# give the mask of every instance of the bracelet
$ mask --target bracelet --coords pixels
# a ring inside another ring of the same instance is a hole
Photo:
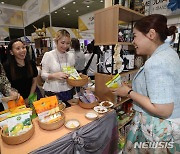
[[[130,89],[127,94],[127,98],[133,90],[131,89]]]

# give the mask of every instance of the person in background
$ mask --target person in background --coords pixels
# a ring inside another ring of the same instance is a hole
[[[91,44],[93,44],[93,50],[94,52],[97,56],[97,65],[101,60],[100,61],[102,54],[103,56],[103,53],[100,48],[100,46],[96,45],[95,44],[95,40],[91,41]],[[97,68],[97,72],[100,72],[101,70],[101,69],[98,64]]]
[[[90,80],[94,80],[95,78],[95,74],[97,71],[97,55],[94,49],[94,45],[91,43],[87,45],[87,53],[85,55],[85,67],[86,67],[88,63],[92,56],[93,56],[93,58],[88,68],[87,69],[87,75],[92,79]]]
[[[19,95],[16,90],[12,88],[10,83],[6,76],[4,69],[1,63],[0,64],[0,90],[1,96],[3,93],[3,96],[17,96],[18,99],[19,96],[17,95]],[[0,111],[3,111],[4,109],[4,107],[1,101],[0,104]]]
[[[71,40],[69,32],[64,29],[60,29],[62,30],[57,31],[55,38],[56,47],[55,49],[45,53],[41,62],[42,66],[42,69],[41,76],[45,82],[43,86],[44,92],[45,90],[45,95],[49,96],[56,95],[59,99],[66,103],[67,106],[70,106],[67,101],[73,98],[73,88],[69,85],[68,85],[66,80],[69,76],[69,74],[65,73],[62,68],[65,67],[70,66],[74,66],[75,62],[74,54],[72,52],[68,52],[69,49],[71,44]]]
[[[82,71],[84,68],[85,60],[85,56],[83,51],[81,50],[80,49],[80,43],[78,39],[74,38],[72,38],[71,41],[71,49],[75,50],[74,51],[75,57],[75,67],[74,65],[75,69],[79,72],[83,72]]]
[[[7,62],[3,65],[7,76],[13,88],[17,89],[20,94],[24,99],[27,106],[29,106],[28,102],[28,98],[31,94],[35,93],[36,88],[37,84],[37,78],[38,72],[36,66],[36,64],[32,61],[30,61],[27,57],[27,52],[26,47],[22,41],[18,39],[11,40],[8,46],[8,58]]]
[[[4,62],[6,62],[7,58],[6,48],[2,45],[0,47],[0,61],[3,65]]]
[[[171,47],[168,43],[164,43],[167,37],[173,35],[173,41],[175,37],[176,26],[167,27],[167,19],[165,16],[158,14],[153,14],[143,18],[135,23],[133,31],[134,37],[133,43],[135,47],[137,55],[145,55],[149,56],[143,67],[138,71],[133,80],[132,85],[132,89],[123,83],[121,86],[114,90],[112,90],[113,93],[122,97],[128,97],[133,100],[134,105],[133,107],[136,112],[134,117],[131,123],[131,126],[127,138],[127,142],[123,152],[128,153],[176,153],[180,152],[180,60],[177,54]],[[136,146],[145,142],[149,148],[145,148]],[[151,144],[157,145],[156,148],[150,148]]]

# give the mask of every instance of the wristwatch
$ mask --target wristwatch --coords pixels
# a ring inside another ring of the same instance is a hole
[[[134,90],[130,89],[127,94],[127,97],[129,97],[130,93]]]

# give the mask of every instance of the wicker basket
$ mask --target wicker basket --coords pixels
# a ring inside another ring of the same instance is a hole
[[[12,145],[20,144],[26,141],[31,138],[35,130],[34,124],[33,126],[32,124],[32,128],[28,131],[20,135],[14,136],[6,136],[2,131],[1,136],[2,140],[7,144]]]
[[[96,96],[97,101],[91,103],[87,103],[81,102],[80,98],[79,100],[79,106],[86,109],[91,109],[98,105],[99,103],[99,98]]]
[[[46,123],[42,122],[39,120],[38,119],[38,123],[40,127],[41,128],[45,130],[49,130],[48,131],[57,129],[61,127],[61,125],[62,127],[65,121],[65,117],[63,112],[62,111],[58,111],[61,112],[62,117],[63,118],[57,121],[52,123]]]
[[[81,87],[87,84],[88,82],[88,76],[83,74],[82,74],[79,76],[83,79],[69,79],[68,77],[67,82],[70,86],[77,87]]]

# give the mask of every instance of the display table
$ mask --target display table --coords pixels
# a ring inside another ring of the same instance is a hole
[[[71,131],[64,126],[56,130],[51,131],[47,131],[42,129],[38,126],[38,122],[37,119],[34,119],[35,128],[35,132],[31,138],[27,141],[21,144],[17,145],[8,145],[1,140],[0,138],[1,154],[25,154],[29,153],[42,154],[51,154],[58,153],[65,154],[70,153],[68,154],[78,153],[82,154],[89,153],[117,153],[118,130],[117,125],[116,114],[114,110],[111,111],[103,115],[100,115],[100,118],[94,121],[89,120],[85,118],[85,114],[90,110],[84,109],[76,105],[71,107],[64,110],[65,116],[65,120],[72,119],[79,119],[81,127],[75,131]]]

